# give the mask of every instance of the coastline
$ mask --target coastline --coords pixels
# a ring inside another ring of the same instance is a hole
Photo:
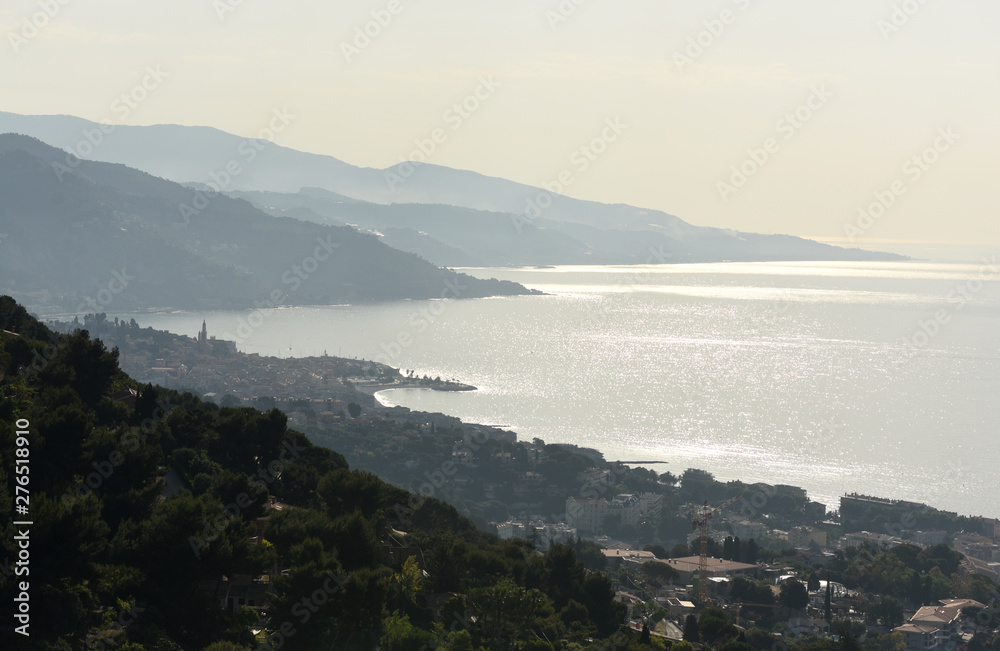
[[[518,443],[527,443],[531,439],[524,437],[521,433],[506,427],[470,421],[441,412],[429,412],[400,405],[391,408],[383,403],[375,394],[392,389],[418,388],[445,391],[470,391],[478,388],[460,383],[450,383],[464,388],[440,388],[409,382],[397,384],[372,384],[364,387],[354,386],[355,389],[375,398],[383,409],[401,408],[411,412],[453,420],[465,426],[506,430],[515,435]],[[880,501],[926,507],[938,512],[953,514],[961,517],[990,519],[1000,517],[1000,514],[992,515],[981,513],[953,511],[929,502],[916,502],[896,496],[884,495],[870,495],[861,491],[845,487],[841,493],[836,496],[837,503],[824,504],[827,508],[827,514],[841,512],[840,498],[852,496],[870,497]],[[545,445],[566,446],[595,451],[603,464],[647,467],[651,465],[666,466],[676,463],[668,460],[627,460],[607,459],[605,451],[595,448],[581,448],[578,444],[570,442],[549,442]],[[756,483],[741,476],[715,477],[719,482],[730,482],[735,481],[750,484]],[[678,466],[673,470],[679,477],[686,469],[705,470],[695,466]],[[809,488],[794,484],[787,485],[809,491]]]
[[[418,380],[408,381],[389,383],[360,383],[353,381],[351,382],[354,389],[361,393],[377,398],[376,394],[383,391],[398,389],[422,389],[446,392],[460,392],[475,391],[479,389],[474,386],[456,382],[440,381],[438,382],[422,383]]]

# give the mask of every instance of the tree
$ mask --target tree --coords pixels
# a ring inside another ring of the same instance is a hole
[[[493,649],[504,649],[515,648],[515,641],[522,641],[526,639],[536,617],[542,616],[547,609],[551,613],[551,601],[537,589],[528,590],[518,586],[511,580],[505,578],[495,585],[487,588],[480,588],[470,591],[468,598],[470,609],[476,618],[474,627],[478,637]]]
[[[805,585],[795,579],[788,579],[780,585],[779,602],[780,604],[791,610],[800,610],[805,609],[809,602],[809,596]]]
[[[634,606],[632,612],[632,618],[642,620],[644,625],[649,624],[654,626],[659,622],[663,620],[666,614],[665,610],[657,604],[644,602]]]
[[[429,632],[413,627],[407,615],[401,615],[398,611],[387,617],[383,624],[383,632],[380,642],[380,648],[385,651],[419,651],[430,647],[436,638]]]
[[[889,596],[883,596],[878,599],[869,610],[869,616],[874,622],[881,621],[884,626],[891,628],[901,625],[904,619],[902,603],[896,598]]]
[[[770,651],[775,648],[780,648],[775,646],[777,639],[773,634],[765,630],[758,628],[751,628],[745,635],[745,642],[759,651]]]
[[[691,550],[689,546],[684,544],[679,543],[670,550],[670,558],[679,558],[688,556],[691,554]]]
[[[661,560],[670,558],[669,552],[660,544],[655,544],[651,545],[647,545],[643,547],[643,550],[652,552],[656,558]]]
[[[707,607],[700,612],[698,619],[698,628],[700,636],[704,643],[713,645],[738,636],[738,630],[724,611],[717,607]]]
[[[700,635],[697,616],[690,614],[686,616],[683,632],[683,640],[692,643],[700,643]]]
[[[242,401],[239,397],[234,394],[230,394],[226,393],[221,399],[220,402],[220,406],[224,408],[236,408],[241,407]]]
[[[874,646],[877,651],[905,651],[907,647],[905,638],[901,632],[891,632],[885,634],[879,635],[874,642]]]
[[[362,409],[360,405],[354,402],[349,403],[347,408],[349,414],[352,419],[356,419],[362,414]]]
[[[750,604],[762,604],[766,606],[775,603],[774,593],[767,583],[737,576],[731,580],[729,591],[731,601],[738,601]],[[763,614],[771,609],[758,608],[754,606],[745,606],[749,610]]]
[[[399,576],[401,590],[405,598],[409,601],[415,603],[417,594],[421,590],[423,582],[423,576],[417,562],[416,556],[409,556],[404,563]]]
[[[642,565],[642,572],[652,580],[657,582],[665,580],[671,583],[680,578],[680,573],[672,566],[666,563],[658,561],[648,561]]]

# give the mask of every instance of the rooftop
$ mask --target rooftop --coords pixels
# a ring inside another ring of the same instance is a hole
[[[723,572],[728,573],[756,569],[758,565],[714,558],[707,558],[709,572]],[[684,572],[693,572],[699,569],[700,563],[700,556],[682,557],[665,561],[679,571]]]

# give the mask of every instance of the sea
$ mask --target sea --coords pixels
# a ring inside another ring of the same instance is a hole
[[[679,475],[688,467],[710,471],[717,479],[801,486],[831,511],[839,508],[839,497],[849,492],[920,502],[965,515],[1000,517],[1000,269],[994,257],[970,262],[810,262],[462,269],[473,276],[518,281],[544,295],[228,311],[151,312],[119,315],[159,329],[196,336],[204,319],[211,336],[236,340],[240,351],[280,357],[334,355],[377,360],[414,373],[476,385],[473,393],[402,389],[379,392],[380,402],[513,429],[520,439],[572,444],[599,449],[607,459],[627,461]]]

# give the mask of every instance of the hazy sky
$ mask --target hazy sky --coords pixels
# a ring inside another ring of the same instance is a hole
[[[357,165],[386,167],[407,156],[438,127],[447,135],[427,160],[540,186],[572,170],[571,196],[661,209],[700,225],[834,238],[851,234],[863,246],[896,239],[1000,244],[998,174],[1000,83],[1000,4],[995,0],[659,0],[386,0],[335,2],[236,0],[7,0],[0,9],[2,110],[31,114],[63,113],[116,123],[209,125],[246,136],[258,136],[275,108],[287,108],[296,118],[274,140],[293,148],[328,154]],[[613,142],[601,141],[608,118],[627,126]],[[163,78],[151,84],[145,70],[159,66]],[[121,94],[144,98],[126,110]],[[155,90],[133,92],[145,78]],[[371,41],[354,40],[366,27]]]

